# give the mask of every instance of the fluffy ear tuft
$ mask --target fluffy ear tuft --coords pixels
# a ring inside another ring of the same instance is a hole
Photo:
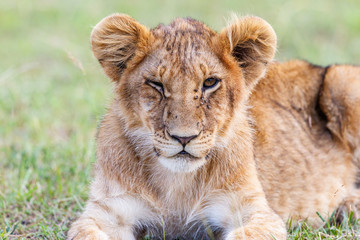
[[[238,62],[243,71],[246,83],[249,88],[252,88],[265,73],[266,67],[269,62],[272,61],[276,51],[277,37],[272,27],[264,20],[258,17],[246,16],[248,17],[233,17],[235,18],[230,25],[221,31],[220,36],[222,38],[228,43],[228,49],[231,54]]]
[[[94,28],[91,34],[91,39],[92,51],[102,66],[106,74],[114,81],[118,81],[128,62],[131,59],[136,55],[144,54],[148,45],[151,34],[149,30],[144,26],[140,24],[127,15],[121,14],[113,14],[100,21]]]

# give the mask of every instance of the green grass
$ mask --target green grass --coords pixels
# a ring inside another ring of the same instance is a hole
[[[343,63],[360,64],[360,4],[357,0],[339,1],[287,0],[261,1],[199,0],[171,1],[159,0],[155,1],[141,0],[126,1],[116,0],[105,1],[45,0],[0,0],[0,215],[0,239],[64,239],[70,223],[76,218],[83,208],[87,195],[95,152],[94,138],[97,124],[111,98],[111,85],[92,56],[89,44],[89,35],[93,26],[103,17],[114,12],[122,12],[127,13],[150,27],[156,26],[159,22],[168,23],[176,16],[191,16],[201,20],[217,30],[221,30],[231,12],[261,16],[270,22],[278,33],[279,45],[277,59],[282,60],[294,58],[306,59],[318,64]],[[290,239],[358,239],[357,222],[352,219],[342,226],[328,226],[317,230],[305,225],[290,232]]]
[[[323,221],[324,225],[320,228],[314,229],[306,223],[302,223],[298,226],[292,227],[292,223],[291,220],[287,222],[289,235],[289,239],[298,240],[307,239],[305,240],[316,239],[350,239],[355,240],[360,238],[359,223],[360,219],[355,219],[352,212],[347,216],[343,216],[343,219],[341,223],[337,223],[335,219],[335,212],[330,216],[328,221],[325,221],[323,217],[318,213],[319,218]]]

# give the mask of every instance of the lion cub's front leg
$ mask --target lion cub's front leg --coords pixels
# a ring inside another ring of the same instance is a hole
[[[91,240],[107,240],[111,239],[106,233],[102,231],[98,225],[97,221],[96,219],[89,216],[82,215],[77,221],[72,224],[71,228],[68,233],[68,239],[71,240],[78,240],[82,239]]]
[[[116,212],[111,206],[111,204],[104,202],[95,201],[93,202],[88,202],[85,211],[82,215],[77,221],[73,223],[70,230],[68,234],[68,239],[74,240],[87,239],[85,240],[105,239],[103,240],[112,239],[122,239],[126,240],[135,239],[135,238],[132,232],[132,227],[131,220],[129,220],[135,216],[131,216],[131,209],[128,209],[127,216],[129,219],[126,219],[120,212]],[[125,204],[121,207],[125,208]],[[114,200],[111,201],[115,202]]]
[[[230,240],[265,240],[269,239],[285,240],[287,236],[285,225],[281,218],[270,209],[261,193],[250,196],[242,191],[227,194],[223,194],[213,197],[210,204],[207,209],[207,213],[209,221],[211,224],[219,226],[224,229],[224,234],[223,239]]]
[[[78,240],[83,239],[90,240],[97,239],[101,239],[108,240],[106,239],[132,240],[136,238],[133,231],[135,224],[151,216],[151,211],[146,207],[144,202],[136,198],[126,194],[122,194],[121,196],[98,199],[91,199],[87,204],[84,212],[78,220],[72,224],[68,234],[68,239]]]
[[[225,239],[228,240],[274,240],[272,239],[281,240],[285,240],[287,235],[286,233],[284,224],[280,218],[273,212],[269,209],[267,210],[263,209],[254,214],[244,226],[238,226],[228,233]]]

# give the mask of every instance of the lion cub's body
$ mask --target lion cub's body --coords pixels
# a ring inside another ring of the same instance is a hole
[[[213,31],[200,22],[192,19],[176,19],[169,25],[159,25],[156,29],[149,30],[128,16],[116,14],[103,19],[93,30],[91,40],[94,54],[116,87],[114,101],[100,126],[97,138],[97,165],[89,199],[83,214],[73,223],[69,233],[69,239],[118,239],[125,240],[142,239],[146,235],[159,239],[207,239],[211,238],[231,240],[244,239],[286,239],[286,230],[283,221],[268,205],[257,174],[253,152],[252,131],[248,118],[247,103],[251,90],[265,73],[267,64],[272,60],[276,47],[276,36],[270,25],[260,18],[252,17],[241,18],[220,33]]]
[[[259,177],[270,205],[285,221],[290,217],[294,220],[308,220],[310,224],[314,224],[318,226],[323,223],[316,212],[322,215],[324,220],[339,208],[346,207],[347,213],[351,210],[357,213],[358,209],[357,205],[360,201],[360,191],[356,187],[358,174],[357,157],[355,151],[359,148],[360,126],[360,67],[331,65],[328,69],[312,65],[303,61],[291,61],[283,63],[274,63],[269,67],[267,75],[256,87],[250,100],[251,112],[254,119],[254,125],[256,132],[255,153]],[[337,131],[347,131],[344,136],[336,136],[342,133]],[[332,121],[334,117],[338,118],[334,125]],[[350,128],[356,128],[349,134]],[[348,146],[349,140],[354,142]]]

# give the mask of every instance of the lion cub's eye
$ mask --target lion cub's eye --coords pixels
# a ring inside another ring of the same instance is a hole
[[[149,85],[162,94],[164,94],[164,88],[162,83],[160,82],[153,81],[149,80],[146,80],[146,84],[148,84]]]
[[[218,84],[221,80],[216,78],[210,77],[212,78],[207,78],[203,83],[203,87],[205,90],[208,89],[213,88],[218,85]]]

